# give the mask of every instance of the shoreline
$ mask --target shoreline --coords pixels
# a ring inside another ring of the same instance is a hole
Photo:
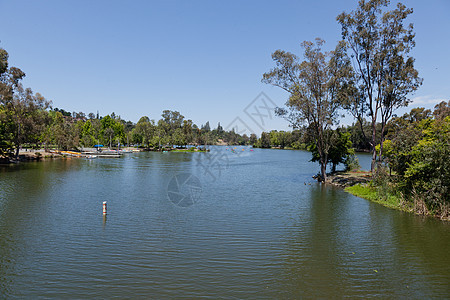
[[[48,159],[52,159],[63,158],[64,156],[60,154],[55,152],[51,152],[42,149],[38,150],[23,150],[19,151],[19,159],[18,161],[14,161],[14,160],[8,157],[1,157],[0,160],[0,165],[6,165],[18,163],[23,162],[39,161]]]
[[[349,172],[339,171],[335,173],[328,175],[325,183],[341,188],[346,192],[355,196],[381,205],[388,208],[398,210],[420,216],[437,218],[442,221],[450,221],[450,217],[441,216],[431,212],[427,209],[424,209],[425,203],[422,201],[415,201],[413,202],[407,201],[403,198],[388,192],[383,187],[377,186],[371,184],[372,180],[371,173],[362,171],[356,172]]]
[[[202,153],[211,151],[205,148],[165,148],[157,149],[149,148],[151,149],[129,147],[128,148],[124,148],[119,151],[118,150],[110,149],[98,152],[91,149],[94,148],[85,148],[82,150],[50,150],[46,151],[43,149],[23,149],[19,151],[19,158],[17,162],[12,157],[0,157],[0,165],[6,165],[15,164],[23,162],[27,162],[42,161],[50,159],[82,158],[85,158],[89,156],[102,157],[119,157],[126,153],[147,152],[161,152],[196,153]],[[128,152],[119,152],[123,150]]]
[[[338,171],[327,176],[325,184],[329,184],[346,189],[345,188],[353,186],[357,184],[367,184],[372,180],[371,173],[363,171],[353,172]]]

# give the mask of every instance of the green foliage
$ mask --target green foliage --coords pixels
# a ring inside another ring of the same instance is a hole
[[[91,120],[87,120],[87,121],[83,123],[83,125],[81,129],[81,144],[86,147],[91,147],[96,144],[95,134],[93,125]]]
[[[257,147],[264,148],[269,148],[271,147],[270,140],[270,134],[265,132],[262,132],[261,137],[258,141],[257,146]]]
[[[351,155],[347,155],[344,161],[345,169],[347,171],[357,171],[361,169],[361,167],[358,159],[356,155],[354,154],[349,154]]]
[[[11,129],[14,125],[11,120],[6,117],[7,112],[6,112],[4,107],[0,105],[0,156],[7,156],[12,153],[13,149],[14,149],[12,141]]]
[[[413,109],[410,113],[398,118],[393,119],[390,125],[391,130],[389,134],[390,139],[385,141],[383,145],[385,149],[384,156],[391,169],[396,173],[395,182],[397,187],[403,194],[406,201],[414,204],[414,211],[425,214],[433,214],[445,218],[450,218],[450,163],[449,159],[450,155],[450,117],[431,119],[431,113],[423,109]],[[442,110],[442,106],[437,106],[436,110]],[[436,112],[433,116],[440,116]]]
[[[290,147],[295,150],[307,150],[307,145],[306,143],[302,143],[299,141],[296,141],[292,142],[292,143]]]
[[[433,116],[434,114],[435,119],[444,119],[449,116],[450,116],[450,100],[447,102],[443,101],[436,105],[434,109]]]
[[[429,209],[433,211],[440,210],[442,205],[450,205],[450,117],[446,117],[445,119],[433,121],[429,127],[423,130],[423,137],[411,150],[411,158],[404,177],[406,189],[414,190],[417,194],[422,196]]]
[[[271,148],[271,147],[284,149],[288,149],[307,150],[307,137],[306,130],[304,127],[299,130],[287,131],[281,131],[273,130],[268,133],[266,132],[262,132],[261,137],[257,139],[256,135],[252,134],[249,139],[249,143],[259,148]]]
[[[152,144],[153,146],[153,139],[155,132],[155,126],[154,121],[149,119],[149,117],[145,116],[140,118],[140,119],[133,130],[133,140],[138,143],[145,145],[148,149]]]
[[[270,72],[263,74],[262,82],[282,88],[289,93],[289,98],[286,103],[287,109],[279,109],[278,114],[285,117],[294,128],[299,128],[303,125],[307,125],[318,155],[322,179],[326,180],[326,165],[328,161],[329,149],[331,145],[331,136],[328,129],[337,122],[338,110],[341,105],[341,95],[347,84],[346,80],[350,66],[349,61],[344,59],[345,51],[344,43],[338,43],[334,51],[327,53],[321,51],[324,41],[318,38],[314,42],[306,41],[301,44],[304,51],[302,60],[295,55],[286,51],[278,50],[273,53],[272,57],[276,65]],[[275,135],[274,140],[280,144],[279,137]]]
[[[352,156],[354,157],[354,150],[352,147],[352,143],[350,139],[350,133],[346,132],[342,132],[339,128],[335,130],[329,130],[330,140],[330,144],[327,155],[328,160],[327,163],[332,165],[332,172],[336,172],[336,166],[341,163],[352,163],[355,168],[355,158],[349,158]],[[312,152],[312,157],[311,161],[320,161],[320,155],[317,149],[316,143],[310,143],[308,146],[308,150]],[[350,166],[346,165],[346,169]]]
[[[329,150],[329,161],[332,165],[332,169],[333,173],[336,169],[336,166],[341,163],[345,163],[348,160],[349,156],[354,156],[355,152],[354,152],[350,138],[350,133],[345,133],[341,132],[338,127],[335,131],[334,129],[331,141],[331,146]],[[345,167],[348,168],[348,166]]]
[[[350,139],[354,148],[358,151],[367,151],[367,152],[371,150],[371,145],[370,138],[371,131],[371,127],[370,123],[363,119],[361,123],[358,122],[346,127],[345,131],[350,133]],[[375,142],[379,142],[378,138]]]
[[[380,142],[384,140],[385,126],[397,108],[408,105],[410,101],[406,96],[416,90],[423,82],[414,66],[414,58],[409,55],[415,45],[413,28],[413,24],[405,25],[405,20],[413,11],[399,2],[394,10],[387,10],[389,2],[388,0],[368,0],[359,2],[355,11],[340,14],[337,19],[342,28],[342,38],[346,41],[348,55],[344,58],[352,60],[351,83],[346,91],[347,95],[344,99],[346,109],[351,112],[361,125],[365,117],[370,118],[372,130],[370,143],[373,155],[371,170],[374,174],[376,154],[377,134],[380,138]],[[381,118],[381,130],[377,130],[377,122]],[[380,156],[382,156],[382,147],[380,147]]]
[[[24,88],[20,81],[25,77],[25,73],[19,69],[14,67],[7,68],[7,62],[8,56],[6,50],[0,49],[0,133],[2,140],[0,144],[1,149],[0,153],[9,154],[13,147],[15,150],[14,159],[18,161],[19,149],[25,143],[38,143],[46,126],[47,114],[46,110],[51,103],[38,93],[34,94],[30,88]]]
[[[63,116],[61,112],[56,112],[53,116],[52,122],[49,129],[50,131],[50,137],[51,143],[55,144],[57,148],[61,150],[65,150],[76,149],[79,144],[79,132],[77,127],[70,120]]]
[[[273,130],[269,133],[270,141],[270,145],[283,149],[291,144],[291,133],[289,132]]]

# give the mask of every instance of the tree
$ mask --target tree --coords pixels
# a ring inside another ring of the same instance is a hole
[[[270,148],[270,134],[262,131],[260,140],[259,145],[262,148]]]
[[[65,118],[61,112],[57,111],[52,116],[53,120],[51,126],[51,136],[53,141],[57,146],[58,149],[63,150],[67,150],[72,149],[77,147],[79,143],[79,133],[76,126]]]
[[[182,146],[185,146],[187,144],[192,142],[193,140],[193,121],[189,119],[190,120],[184,120],[183,123],[182,132],[183,130],[184,140],[185,144]]]
[[[430,118],[432,115],[431,110],[423,108],[424,107],[420,107],[418,108],[413,108],[407,116],[409,122],[419,122],[422,120]]]
[[[172,137],[172,144],[175,145],[180,146],[184,146],[187,144],[186,137],[183,132],[183,130],[182,128],[178,128],[173,132]]]
[[[411,101],[406,97],[418,88],[423,80],[418,76],[418,72],[414,67],[414,57],[407,56],[415,45],[414,38],[413,25],[404,26],[404,21],[413,11],[399,2],[396,9],[389,11],[383,11],[389,4],[389,0],[359,0],[358,9],[350,13],[342,13],[336,18],[342,27],[342,37],[347,43],[348,51],[346,59],[350,58],[353,62],[353,79],[355,88],[348,88],[347,93],[348,101],[346,106],[361,124],[365,115],[371,119],[372,131],[371,147],[372,155],[371,171],[374,172],[377,155],[375,147],[377,131],[376,126],[377,120],[381,119],[380,143],[381,145],[378,156],[381,160],[383,148],[384,132],[385,126],[397,108],[408,105]]]
[[[10,128],[14,127],[13,126],[13,123],[9,120],[6,117],[6,113],[7,113],[3,106],[0,106],[0,156],[6,156],[12,152],[13,152],[14,148],[14,146],[11,141],[11,132]]]
[[[158,122],[155,133],[155,140],[154,144],[158,144],[158,148],[161,149],[161,146],[169,143],[169,137],[170,131],[169,124],[168,124],[162,119],[161,118]]]
[[[81,129],[81,142],[85,147],[92,146],[95,144],[94,129],[92,123],[92,119],[93,121],[92,117],[91,120],[87,120],[87,121],[83,123],[83,125]]]
[[[290,122],[292,127],[299,128],[306,123],[310,129],[313,141],[319,155],[319,159],[321,180],[326,181],[326,169],[331,141],[330,127],[337,123],[337,113],[340,106],[340,94],[346,83],[346,75],[349,69],[348,61],[343,58],[344,50],[343,43],[339,43],[333,52],[327,53],[322,52],[323,40],[317,38],[315,44],[306,40],[301,44],[304,51],[304,60],[300,61],[298,57],[291,53],[279,50],[273,53],[272,57],[276,64],[275,68],[263,75],[262,82],[282,88],[289,93],[289,99],[286,104],[290,112],[286,109],[278,109],[278,114],[284,116]]]
[[[125,138],[125,134],[124,125],[122,121],[121,121],[119,117],[114,116],[115,118],[110,117],[112,116],[107,115],[100,120],[101,128],[100,132],[100,136],[105,142],[109,143],[109,147],[111,147],[112,143],[115,139],[116,138],[123,141]]]
[[[370,137],[371,127],[370,123],[363,119],[361,123],[359,122],[354,123],[346,128],[347,132],[351,134],[350,138],[352,142],[353,147],[358,151],[369,151],[371,150],[370,141],[368,138],[369,135]]]
[[[417,213],[426,214],[431,213],[442,218],[450,218],[450,164],[448,158],[450,154],[450,117],[440,118],[436,114],[433,120],[430,111],[423,108],[413,108],[410,113],[405,113],[402,117],[393,118],[389,123],[389,128],[383,146],[383,160],[389,164],[390,170],[395,171],[394,176],[389,178],[390,184],[394,186],[404,200],[411,202],[411,205]]]
[[[346,163],[349,159],[349,157],[355,154],[350,137],[350,133],[345,133],[338,128],[333,131],[332,140],[332,145],[329,152],[329,161],[332,166],[332,172],[336,172],[336,166],[341,163]]]
[[[222,126],[221,127],[220,123],[219,121],[217,129],[217,133],[219,136],[220,138],[224,132],[224,130]]]
[[[208,120],[205,125],[202,125],[201,130],[202,128],[202,132],[209,132],[210,130],[210,125]]]
[[[112,145],[112,141],[115,135],[115,131],[114,130],[115,124],[114,119],[108,115],[104,117],[101,120],[102,132],[101,130],[103,141],[104,141],[109,144],[110,149]]]
[[[162,116],[164,122],[169,125],[169,126],[172,131],[178,128],[181,128],[183,123],[184,117],[183,115],[182,115],[177,111],[164,110]]]
[[[2,48],[0,48],[0,76],[2,76],[8,69],[8,60],[9,56],[7,51]]]
[[[407,119],[410,114],[405,114],[403,117],[392,119],[389,124],[390,130],[388,138],[383,142],[383,146],[387,151],[383,151],[383,158],[385,158],[389,164],[390,169],[396,172],[397,175],[403,176],[408,168],[411,161],[412,155],[411,150],[413,146],[417,144],[422,137],[424,127],[428,127],[431,120],[429,119],[425,119],[418,122],[411,122]]]
[[[104,135],[105,141],[109,141],[109,148],[113,147],[112,146],[112,142],[115,135],[114,133],[114,129],[111,127],[106,127],[103,132],[104,132]]]
[[[8,126],[7,131],[10,133],[6,136],[10,141],[9,145],[15,149],[14,159],[18,161],[19,155],[19,151],[22,144],[27,143],[34,143],[38,142],[40,136],[43,131],[46,120],[46,109],[50,106],[50,102],[46,100],[43,96],[38,93],[34,94],[30,88],[24,89],[20,81],[25,77],[25,73],[21,70],[12,66],[1,74],[0,98],[1,112],[1,122]],[[2,55],[0,52],[0,60],[4,60],[5,56],[4,51]],[[3,71],[5,68],[5,62],[2,62],[0,66]]]
[[[444,218],[450,218],[450,160],[448,159],[450,156],[450,117],[424,122],[425,126],[422,139],[419,140],[417,144],[413,146],[411,150],[410,161],[404,176],[405,182],[405,190],[408,192],[412,191],[412,196],[425,203],[428,209]]]
[[[63,109],[56,108],[52,109],[56,112],[60,112],[63,116],[68,117],[72,117],[72,114],[69,112]]]
[[[149,148],[152,141],[155,129],[154,122],[154,121],[149,119],[149,117],[145,116],[141,117],[136,125],[135,129],[134,129],[136,134],[140,136],[140,140],[139,142],[145,145]]]
[[[350,133],[344,133],[339,127],[335,130],[330,130],[331,142],[328,155],[328,159],[327,163],[331,164],[332,168],[332,173],[336,172],[336,168],[338,164],[348,162],[350,156],[354,155],[354,151],[352,147],[352,143],[350,139]],[[310,161],[320,161],[320,156],[318,152],[317,147],[315,143],[311,143],[308,147],[308,150],[312,152],[313,157]]]
[[[270,140],[270,145],[275,147],[280,146],[281,143],[279,139],[279,135],[277,130],[273,130],[269,132]]]
[[[173,145],[174,143],[173,136],[176,130],[182,127],[184,116],[182,115],[177,111],[164,110],[162,114],[162,119],[158,121],[158,126],[164,132],[162,136],[160,137],[164,137],[164,144],[169,144]]]
[[[434,115],[436,119],[445,119],[445,117],[450,116],[450,100],[447,102],[443,101],[438,104],[434,107],[433,115]]]

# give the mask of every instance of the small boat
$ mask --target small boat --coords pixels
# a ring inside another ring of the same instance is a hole
[[[89,159],[94,159],[98,157],[95,155],[87,155],[86,158]]]

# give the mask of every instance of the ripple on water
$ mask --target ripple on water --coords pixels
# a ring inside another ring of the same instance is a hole
[[[197,160],[219,151],[227,153],[223,148],[212,147],[211,153],[182,154],[178,153],[132,153],[122,159],[58,160],[21,166],[21,170],[0,173],[0,297],[37,298],[155,297],[160,298],[188,297],[261,298],[313,298],[348,297],[443,298],[448,296],[450,281],[450,231],[449,224],[430,219],[425,219],[385,208],[347,194],[338,189],[322,187],[311,180],[311,175],[317,173],[317,166],[309,161],[311,154],[301,151],[282,151],[258,149],[245,155],[227,154],[230,163],[222,168],[201,163]],[[202,187],[199,201],[187,208],[177,207],[167,197],[168,182],[178,173],[190,173],[198,177]],[[108,215],[103,219],[101,207],[103,201],[108,201]]]

